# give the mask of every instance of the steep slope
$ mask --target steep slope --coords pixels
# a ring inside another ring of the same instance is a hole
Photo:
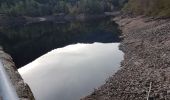
[[[156,17],[170,17],[170,0],[129,0],[129,2],[124,6],[123,11],[128,14],[131,15],[144,15]]]
[[[117,21],[121,27],[123,31],[122,37],[124,38],[120,46],[120,49],[125,53],[124,60],[121,64],[122,69],[119,71],[108,80],[104,85],[97,89],[89,96],[81,100],[145,100],[149,97],[149,100],[169,100],[170,98],[170,62],[170,26],[170,22],[169,20],[149,21],[145,19],[141,18],[126,18],[124,19],[118,19]]]

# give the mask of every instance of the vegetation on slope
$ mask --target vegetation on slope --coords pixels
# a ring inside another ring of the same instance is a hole
[[[60,14],[60,13],[76,15],[81,13],[88,14],[96,14],[118,10],[120,10],[123,6],[123,12],[124,12],[130,15],[138,15],[157,16],[161,16],[159,17],[166,16],[170,16],[170,0],[0,0],[0,13],[6,14],[14,16],[15,15],[16,16],[20,15],[21,16],[42,16],[47,15]],[[125,2],[129,1],[128,2],[128,3]]]
[[[129,0],[127,4],[126,3],[123,9],[124,12],[131,15],[145,15],[150,16],[165,17],[169,17],[170,15],[170,0]]]
[[[124,2],[128,0],[0,0],[0,13],[3,13],[11,15],[16,15],[33,16],[39,16],[55,14],[63,13],[68,14],[77,14],[82,13],[91,14],[102,13],[107,11],[111,11],[118,10],[122,5],[123,7]]]

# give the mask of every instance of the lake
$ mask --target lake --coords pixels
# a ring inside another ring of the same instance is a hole
[[[120,63],[123,58],[123,54],[122,52],[118,50],[118,47],[119,43],[100,43],[86,44],[82,44],[77,44],[71,45],[61,48],[60,48],[53,50],[42,56],[37,59],[29,64],[19,69],[19,71],[26,83],[27,82],[31,88],[36,99],[37,100],[78,100],[83,97],[89,94],[93,91],[94,87],[95,89],[106,82],[104,81],[120,69]]]
[[[123,58],[123,52],[119,51],[118,47],[120,40],[119,36],[121,32],[118,28],[118,25],[112,22],[110,18],[105,18],[107,19],[85,21],[83,22],[77,21],[66,23],[44,22],[30,24],[9,26],[0,28],[0,46],[2,46],[4,50],[12,56],[15,63],[20,73],[24,80],[30,87],[36,99],[37,100],[78,100],[83,97],[93,92],[94,88],[97,88],[104,84],[106,80],[120,69],[120,63]]]
[[[75,21],[67,23],[44,22],[43,22],[31,24],[2,27],[0,29],[0,44],[4,49],[4,50],[12,56],[17,68],[18,68],[25,65],[51,50],[58,48],[60,48],[71,44],[80,43],[90,43],[99,42],[104,43],[119,42],[120,40],[118,36],[120,35],[120,30],[118,30],[118,25],[113,22],[112,22],[110,18],[105,18],[107,19],[93,20],[87,21],[85,22]]]

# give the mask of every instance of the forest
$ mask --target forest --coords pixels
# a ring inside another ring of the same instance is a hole
[[[77,15],[81,13],[86,14],[101,14],[105,12],[111,12],[120,10],[121,11],[125,14],[130,15],[137,15],[156,16],[170,16],[170,0],[0,0],[0,14],[4,14],[14,16],[42,16],[49,15],[64,14]]]
[[[127,0],[0,0],[0,12],[1,14],[5,14],[13,16],[38,16],[53,15],[62,13],[67,14],[76,15],[81,13],[88,14],[100,14],[105,12],[109,12],[117,10],[119,10]]]

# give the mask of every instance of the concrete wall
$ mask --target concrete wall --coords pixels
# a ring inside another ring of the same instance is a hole
[[[0,47],[0,59],[6,71],[9,76],[9,77],[11,80],[12,84],[13,84],[20,99],[21,100],[35,100],[33,95],[29,87],[24,81],[20,75],[17,70],[17,68],[16,68],[11,56],[3,51],[2,47]]]

